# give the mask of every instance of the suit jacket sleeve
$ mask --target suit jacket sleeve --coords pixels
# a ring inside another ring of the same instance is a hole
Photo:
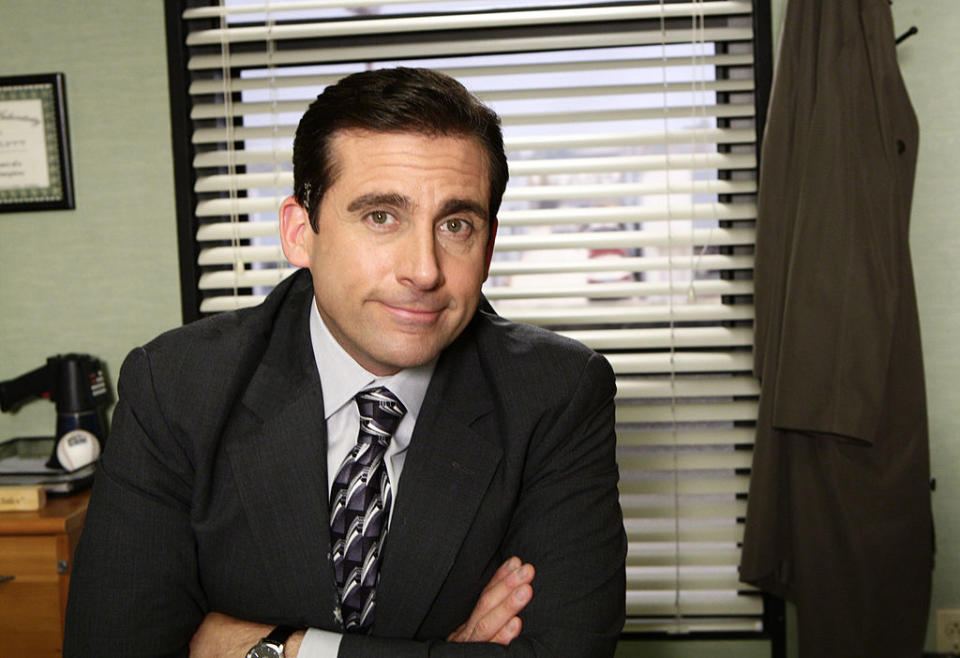
[[[618,471],[615,459],[614,402],[615,385],[611,367],[601,356],[590,356],[571,395],[545,404],[527,449],[522,487],[501,547],[503,556],[516,555],[535,566],[534,598],[522,614],[523,632],[507,647],[491,644],[447,644],[439,641],[420,642],[351,635],[344,636],[338,655],[345,656],[612,656],[624,619],[626,542],[617,491]]]
[[[84,530],[76,554],[68,601],[64,654],[76,656],[109,655],[164,656],[187,655],[189,640],[204,616],[206,605],[198,574],[195,542],[190,520],[190,462],[186,453],[179,450],[155,397],[147,354],[138,348],[125,361],[118,384],[119,400],[113,418],[113,428],[99,467]]]

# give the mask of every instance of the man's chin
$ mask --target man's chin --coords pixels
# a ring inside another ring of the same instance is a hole
[[[440,350],[432,350],[413,354],[392,354],[386,357],[381,363],[396,371],[407,369],[420,367],[429,363],[438,355]]]
[[[401,337],[391,336],[386,339],[391,341],[391,348],[375,355],[380,363],[394,370],[398,370],[419,367],[427,364],[434,360],[450,341],[431,340],[426,342],[410,341],[408,336]]]

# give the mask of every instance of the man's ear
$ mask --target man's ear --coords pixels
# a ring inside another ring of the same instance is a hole
[[[498,220],[495,216],[490,223],[490,230],[485,256],[484,281],[486,281],[489,275],[489,269],[491,264],[497,230],[498,228]]]
[[[283,253],[289,262],[296,267],[308,267],[310,263],[310,239],[314,231],[310,225],[308,212],[297,201],[295,197],[289,196],[282,201],[279,210],[279,228]]]

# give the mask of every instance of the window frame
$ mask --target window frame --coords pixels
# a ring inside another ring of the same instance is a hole
[[[186,8],[216,3],[199,0],[173,0],[165,3],[165,11],[169,73],[172,135],[174,160],[173,167],[176,193],[177,227],[180,266],[181,312],[185,324],[203,317],[200,308],[202,298],[199,288],[201,271],[197,263],[200,247],[195,237],[199,224],[194,211],[198,198],[194,190],[196,175],[192,162],[196,149],[191,142],[191,98],[189,93],[190,77],[187,71],[189,52],[186,44],[187,26],[181,15]],[[763,593],[762,631],[701,631],[691,634],[638,631],[625,631],[621,637],[627,640],[667,639],[674,640],[747,640],[768,639],[771,643],[771,655],[775,657],[786,656],[785,607],[781,600]],[[756,152],[758,172],[762,140],[772,79],[773,62],[770,0],[752,0],[752,17],[754,60],[754,81]],[[218,20],[209,19],[210,29],[218,27]],[[236,44],[236,51],[244,50],[244,44]],[[458,35],[450,33],[447,38],[455,41]],[[242,118],[237,118],[234,125],[238,125]],[[597,29],[603,29],[604,24],[598,24]]]

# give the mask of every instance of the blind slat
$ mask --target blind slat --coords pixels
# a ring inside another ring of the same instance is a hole
[[[527,288],[519,286],[487,287],[484,292],[490,300],[538,300],[554,298],[579,297],[599,299],[658,296],[677,294],[685,294],[700,297],[727,295],[745,295],[754,293],[752,281],[746,280],[701,280],[678,285],[669,281],[618,283],[590,283],[578,285],[545,285]]]
[[[740,270],[748,266],[749,256],[715,256],[707,255],[692,259],[638,258],[599,259],[577,263],[565,268],[562,262],[541,261],[530,267],[522,267],[515,261],[494,262],[490,269],[491,277],[514,275],[521,277],[526,274],[577,273],[591,274],[608,272],[637,273],[652,271],[679,271],[686,272],[706,270]],[[293,268],[288,267],[279,246],[269,247],[245,247],[241,250],[228,247],[206,248],[198,261],[204,265],[233,265],[237,263],[271,263],[284,269],[284,278],[293,272]],[[259,269],[242,269],[206,271],[200,278],[200,289],[213,290],[220,288],[244,288],[276,284],[273,273]],[[601,339],[588,335],[576,339],[599,349],[614,349],[625,345],[610,343],[604,344]],[[674,294],[689,294],[689,288],[683,284],[676,284],[674,288]],[[275,236],[275,232],[263,232],[264,236]],[[222,237],[217,239],[227,240],[239,238]]]
[[[613,354],[607,356],[617,374],[624,374],[678,372],[749,372],[752,368],[752,354],[748,352],[681,352],[673,354],[660,354],[656,353],[642,354]],[[683,314],[687,316],[714,319],[721,312],[714,307],[704,308],[701,313],[691,312]],[[739,415],[747,413],[741,406],[736,413]],[[757,416],[754,410],[753,420]]]
[[[670,119],[704,120],[708,118],[748,118],[754,115],[755,109],[752,104],[741,103],[707,107],[687,106],[675,106],[666,108],[558,111],[532,112],[521,114],[501,113],[501,120],[504,127],[614,122],[664,121]],[[287,138],[295,136],[296,123],[278,123],[273,127],[198,128],[194,130],[190,141],[195,145],[224,143],[245,140]]]
[[[659,542],[630,541],[628,544],[627,559],[630,564],[642,564],[646,556],[659,556],[671,558],[678,557],[682,560],[715,560],[719,562],[726,560],[731,551],[736,551],[738,547],[736,542],[697,542],[681,541]]]
[[[655,520],[624,518],[624,525],[628,539],[647,541],[725,541],[740,542],[743,536],[743,525],[728,519],[721,519],[709,521],[695,521],[686,518],[676,519],[659,519]],[[652,488],[661,483],[660,480],[631,480],[626,483],[632,486],[639,484],[648,486]],[[696,480],[681,480],[681,484],[688,483],[690,487],[700,486]]]
[[[678,470],[680,478],[688,476],[686,471],[694,471],[689,475],[696,476],[696,470],[713,469],[749,469],[751,464],[751,453],[744,451],[726,449],[719,451],[689,450],[689,452],[651,451],[633,454],[618,454],[618,461],[621,467],[639,474],[650,471],[669,471]],[[681,423],[691,419],[697,421],[703,418],[712,419],[718,414],[723,415],[730,413],[721,409],[732,408],[747,411],[755,408],[755,404],[748,403],[706,404],[677,405],[680,410],[689,410],[689,418],[678,419]],[[641,416],[642,422],[657,422],[658,418],[670,414],[670,410],[664,410],[662,405],[657,405],[652,416]],[[618,422],[630,422],[630,414],[624,414],[624,418],[618,418]]]
[[[644,618],[628,618],[624,626],[624,632],[653,633],[668,633],[672,636],[693,635],[700,633],[742,633],[759,632],[764,629],[761,620],[748,617],[738,618],[717,617],[713,618],[678,618],[672,615],[669,619]]]
[[[618,444],[622,446],[643,446],[699,445],[708,444],[745,445],[752,444],[754,439],[754,430],[748,427],[736,428],[700,430],[681,428],[675,431],[633,430],[618,429]]]
[[[642,345],[647,348],[669,348],[672,344],[675,348],[752,346],[752,328],[711,327],[676,327],[671,329],[610,329],[563,331],[558,332],[579,341],[596,350],[620,350]],[[672,385],[668,382],[636,381],[622,379],[619,383],[621,397],[665,397],[664,392],[668,395],[697,395],[691,391],[703,390],[705,395],[714,388],[733,391],[730,395],[742,395],[755,394],[756,388],[745,389],[742,378],[727,377],[713,384],[709,381],[684,380],[673,383],[671,388],[662,388]]]
[[[560,262],[539,262],[536,267],[520,267],[515,263],[507,262],[502,265],[495,263],[491,268],[491,276],[560,273],[580,272],[591,273],[614,271],[638,272],[678,270],[688,272],[693,269],[714,270],[733,270],[744,269],[750,257],[714,256],[702,256],[695,261],[663,258],[625,258],[614,261],[601,259],[577,263],[565,269]],[[277,284],[275,268],[266,269],[240,269],[208,271],[201,275],[199,287],[205,290],[236,287],[243,288]],[[214,254],[208,251],[201,259],[204,265],[231,265],[235,263],[234,256],[246,255],[253,262],[279,264],[283,273],[280,280],[293,272],[294,268],[287,266],[279,247],[258,247],[235,254],[230,247]],[[602,338],[588,334],[572,336],[599,349],[613,349],[625,346],[626,335],[605,344]],[[675,290],[685,294],[686,288],[678,285]]]
[[[566,325],[584,325],[620,323],[694,322],[752,320],[753,308],[747,305],[703,305],[692,308],[673,308],[658,306],[614,310],[610,309],[595,309],[587,317],[573,310],[541,309],[531,309],[524,314],[513,313],[509,316],[516,321],[545,326]],[[678,367],[676,372],[716,371],[725,367],[738,371],[748,371],[752,368],[750,355],[743,357],[730,357],[725,363],[719,356],[711,360],[679,359],[685,367]],[[204,299],[202,312],[218,312],[255,305],[263,301],[264,295],[249,295],[234,297],[215,296]],[[614,368],[618,373],[645,373],[670,371],[669,358],[666,366],[639,358],[619,359],[620,355],[608,355],[608,359],[617,362]],[[275,256],[279,248],[258,248]],[[269,258],[260,258],[262,262]]]
[[[498,216],[501,229],[528,226],[538,226],[635,223],[671,221],[683,222],[712,219],[732,221],[754,219],[756,215],[756,205],[747,203],[679,203],[657,207],[626,206],[521,210],[502,210]],[[229,221],[205,224],[198,229],[197,239],[201,241],[216,241],[278,235],[278,226],[272,219],[268,222]],[[217,208],[207,205],[205,209],[225,209],[232,201],[224,199]],[[270,209],[282,198],[276,195],[267,205]]]
[[[485,103],[522,100],[549,102],[557,99],[584,98],[604,96],[655,94],[700,94],[710,92],[741,92],[753,90],[753,80],[740,78],[704,81],[690,81],[625,85],[597,85],[593,86],[544,88],[479,92],[475,95]],[[190,117],[195,120],[287,113],[303,114],[312,101],[312,97],[299,100],[275,100],[225,103],[198,103],[193,106]]]
[[[635,479],[627,477],[622,473],[620,486],[621,492],[632,494],[649,494],[653,493],[666,494],[731,494],[746,495],[749,484],[749,476],[701,478],[684,478],[674,485],[673,480],[669,481],[658,479]],[[726,537],[738,541],[739,537],[732,533],[730,537]],[[689,538],[703,538],[698,534],[690,534]],[[717,536],[711,535],[707,539],[718,540]]]
[[[312,9],[356,8],[360,7],[381,6],[407,4],[412,0],[294,0],[281,3],[276,2],[232,4],[216,4],[204,7],[194,7],[186,8],[182,15],[183,19],[190,20],[227,17],[233,15],[255,13],[264,14],[268,12],[300,12]],[[418,2],[433,3],[445,2],[443,0],[418,0]]]
[[[510,176],[515,178],[521,176],[540,176],[562,174],[590,174],[594,173],[684,170],[719,170],[752,169],[757,165],[754,153],[704,153],[645,156],[634,156],[595,158],[577,158],[541,160],[514,160],[509,167]],[[264,173],[221,174],[198,177],[194,189],[197,193],[266,188],[292,188],[293,180],[292,171],[284,171],[279,169],[275,171]]]
[[[694,181],[686,184],[658,182],[634,184],[539,186],[526,191],[520,190],[504,193],[503,202],[514,201],[563,200],[601,198],[623,198],[672,194],[681,195],[728,195],[753,193],[756,189],[756,180],[739,181],[712,180],[708,181]],[[221,198],[197,202],[196,211],[197,217],[217,217],[258,213],[276,213],[284,196],[272,196]],[[690,203],[676,202],[676,207],[681,210],[689,208]],[[670,212],[664,202],[664,208],[655,212],[659,214]],[[509,211],[505,211],[505,216],[510,219]],[[560,241],[571,239],[565,235]],[[600,212],[599,217],[606,220]],[[582,223],[578,221],[569,223]]]
[[[491,266],[490,276],[519,275],[532,275],[562,273],[590,273],[610,271],[642,272],[651,271],[667,271],[680,268],[686,271],[697,270],[743,270],[752,268],[752,256],[718,255],[707,254],[689,258],[647,257],[628,257],[613,259],[595,259],[582,261],[564,262],[557,260],[517,261],[494,261]]]
[[[505,136],[505,147],[508,153],[545,149],[594,148],[632,146],[662,146],[676,144],[753,144],[756,136],[753,130],[734,128],[686,129],[663,131],[612,131],[605,133],[556,133],[544,135]],[[201,152],[194,155],[193,166],[198,169],[263,163],[289,165],[292,158],[292,147],[278,147],[267,150],[226,150]]]
[[[752,4],[745,0],[731,0],[723,2],[691,3],[673,3],[666,5],[603,6],[590,8],[541,9],[533,11],[521,11],[445,14],[431,14],[420,17],[408,17],[404,16],[358,20],[330,21],[319,23],[271,24],[254,27],[239,26],[222,29],[193,29],[186,37],[187,46],[210,45],[257,41],[275,41],[320,37],[373,36],[402,32],[411,33],[441,30],[469,30],[537,25],[583,24],[604,21],[615,21],[712,15],[751,14]]]
[[[543,326],[619,324],[673,322],[680,323],[689,322],[748,320],[753,319],[753,306],[745,304],[732,305],[716,304],[704,304],[693,306],[646,305],[641,307],[598,304],[590,306],[576,307],[571,306],[555,308],[531,308],[523,312],[513,312],[509,316],[518,321]],[[613,363],[629,371],[631,364],[641,364],[641,359],[629,360],[623,355],[611,354],[607,357]]]
[[[221,55],[196,55],[189,58],[188,71],[213,70],[223,70],[225,63],[230,67],[255,67],[312,64],[345,61],[389,61],[515,52],[534,52],[594,48],[598,46],[597,36],[592,34],[575,34],[494,39],[462,42],[444,40],[436,42],[408,42],[401,44],[371,45],[246,53],[231,52],[226,58]],[[690,43],[691,31],[686,28],[662,32],[651,30],[616,32],[604,32],[601,45],[608,48],[630,46]],[[721,28],[707,28],[697,32],[705,41],[722,42],[750,41],[754,35],[750,27],[725,27]]]
[[[668,422],[673,423],[734,421],[751,421],[757,418],[757,404],[752,402],[719,402],[710,404],[695,403],[663,404],[648,404],[637,406],[617,405],[616,418],[618,423],[647,423]],[[696,353],[694,358],[686,359],[685,367],[699,371],[718,370],[718,361],[726,371],[737,362],[750,361],[751,354],[746,354],[746,359],[725,355],[711,355],[707,353]],[[727,468],[730,461],[742,462],[742,455],[730,455],[709,454],[706,461],[713,461],[721,468]],[[660,463],[649,455],[644,455],[642,462],[645,468],[657,468],[655,464]],[[675,455],[671,457],[680,463],[705,456]],[[680,355],[646,355],[642,357],[660,357],[649,361],[662,361],[662,359],[677,359]],[[629,468],[638,468],[642,463],[632,459],[627,459]],[[740,467],[749,468],[750,455],[746,454],[746,462]]]
[[[586,249],[659,247],[720,246],[748,245],[753,243],[754,229],[688,229],[671,233],[665,230],[611,231],[585,232],[573,234],[520,235],[498,235],[496,245],[497,252],[560,249]],[[207,247],[201,251],[198,262],[202,265],[232,264],[236,262],[280,262],[285,259],[279,246],[245,246]],[[695,258],[676,258],[678,269],[690,269],[695,263]]]
[[[684,590],[709,589],[709,590],[726,589],[736,590],[739,586],[737,567],[729,566],[692,566],[670,567],[655,566],[645,567],[627,567],[626,569],[627,588],[633,588],[673,590],[678,586]]]
[[[604,71],[634,70],[647,68],[702,67],[731,67],[752,65],[753,57],[749,54],[722,54],[691,56],[676,56],[668,54],[665,58],[662,54],[656,58],[624,60],[579,62],[570,61],[552,62],[539,62],[531,64],[514,64],[500,63],[489,66],[437,66],[436,70],[456,78],[474,78],[487,76],[532,75],[538,76],[546,74],[587,72],[594,74]],[[193,81],[190,85],[189,94],[195,96],[246,91],[264,91],[294,87],[319,87],[335,83],[345,73],[306,75],[294,75],[273,71],[271,75],[244,78],[232,77]]]
[[[675,605],[675,598],[672,592],[641,591],[629,590],[627,594],[627,616],[677,615],[693,615],[730,614],[761,615],[763,608],[760,596],[743,596],[727,590],[711,591],[681,591],[679,597],[679,605]]]
[[[635,496],[623,495],[621,499],[621,505],[625,516],[638,519],[650,518],[667,519],[706,517],[710,518],[738,518],[746,512],[746,501],[727,496],[718,501],[704,497],[684,497],[679,499],[672,496]],[[735,544],[722,544],[723,548],[719,555],[727,555],[729,551],[736,548]],[[678,554],[677,547],[666,547],[662,549],[672,556]],[[638,553],[633,556],[639,560],[646,557],[645,553]],[[705,548],[700,554],[705,554]]]
[[[696,245],[728,246],[753,244],[755,233],[754,229],[732,229],[718,228],[698,229],[671,232],[664,230],[633,230],[586,232],[573,234],[569,233],[560,233],[544,235],[505,235],[497,237],[496,247],[500,251],[513,251],[580,248],[593,249],[611,248],[670,247],[675,248]],[[689,263],[690,258],[681,259]]]

